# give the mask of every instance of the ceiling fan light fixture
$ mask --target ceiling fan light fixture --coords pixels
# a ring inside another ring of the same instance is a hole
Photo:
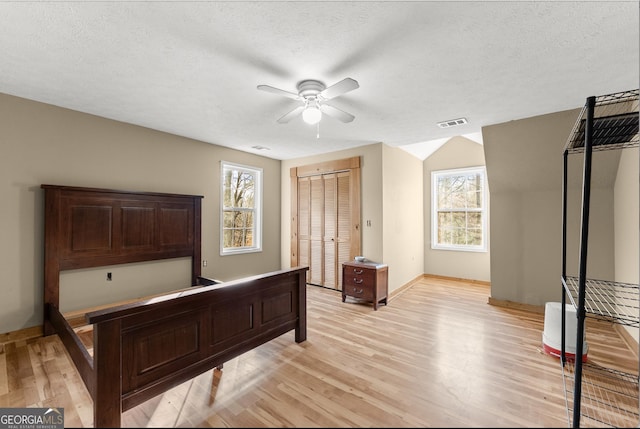
[[[314,105],[308,105],[302,113],[302,117],[304,121],[308,124],[312,125],[316,124],[320,121],[322,117],[322,113],[318,107]]]
[[[331,105],[325,102],[353,90],[359,88],[358,82],[351,78],[346,78],[328,87],[322,82],[317,80],[309,79],[301,81],[297,84],[298,94],[267,85],[258,85],[257,89],[263,91],[274,93],[303,102],[302,103],[278,119],[277,122],[283,124],[289,122],[292,118],[302,114],[304,122],[312,125],[319,124],[324,114],[346,123],[353,121],[354,116]]]

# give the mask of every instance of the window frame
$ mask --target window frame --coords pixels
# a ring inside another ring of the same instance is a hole
[[[263,189],[263,169],[259,167],[255,167],[222,160],[220,163],[220,213],[219,229],[220,237],[220,255],[224,256],[260,252],[262,251],[262,227],[263,209],[262,205]],[[224,242],[224,219],[225,211],[238,208],[226,207],[224,199],[225,194],[225,171],[230,169],[237,171],[248,172],[253,174],[255,178],[254,185],[254,205],[253,209],[244,209],[253,212],[253,245],[241,247],[225,247]]]
[[[474,166],[472,167],[458,168],[442,170],[435,170],[431,172],[431,249],[438,250],[446,250],[470,252],[487,252],[487,243],[488,239],[487,228],[487,203],[488,199],[486,171],[485,166]],[[467,175],[471,173],[474,174],[479,174],[482,187],[481,209],[440,210],[438,206],[438,179],[442,177]],[[438,214],[443,211],[448,212],[459,211],[480,213],[481,217],[481,235],[482,245],[476,245],[444,244],[438,242],[438,222],[439,218]]]

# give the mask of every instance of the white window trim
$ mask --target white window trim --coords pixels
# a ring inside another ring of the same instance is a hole
[[[220,219],[219,223],[220,243],[220,255],[224,256],[251,253],[262,252],[262,213],[263,211],[262,202],[263,186],[262,188],[263,174],[263,168],[255,167],[224,161],[220,161]],[[225,169],[230,167],[234,169],[249,171],[254,174],[256,178],[255,189],[254,235],[254,245],[249,247],[233,248],[224,248],[224,183],[225,179],[224,174]]]
[[[431,248],[435,250],[448,250],[470,252],[487,252],[487,243],[488,239],[487,228],[487,187],[486,168],[482,166],[432,171],[431,174]],[[472,172],[480,172],[482,175],[482,208],[480,211],[482,214],[482,246],[462,245],[455,245],[441,244],[437,243],[438,230],[437,183],[437,178],[441,176],[466,174]]]

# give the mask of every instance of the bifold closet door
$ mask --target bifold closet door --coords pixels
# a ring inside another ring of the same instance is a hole
[[[297,232],[297,240],[296,244],[297,250],[297,258],[292,261],[292,266],[309,266],[311,269],[310,258],[310,181],[310,177],[302,177],[297,179],[297,212],[295,216],[297,219],[297,225],[295,225]],[[310,269],[307,273],[307,283],[310,283],[311,276]]]
[[[352,212],[353,208],[352,193],[352,171],[346,171],[333,174],[332,184],[336,185],[332,187],[333,198],[334,204],[331,208],[332,215],[335,218],[331,220],[332,230],[327,241],[332,247],[332,255],[331,278],[335,279],[334,288],[342,291],[342,263],[352,260],[355,255],[351,254],[354,246],[352,234],[353,222]],[[330,272],[325,267],[325,272]],[[329,225],[326,221],[324,225]]]
[[[351,227],[352,222],[351,211],[351,173],[347,171],[298,178],[298,260],[300,265],[309,265],[308,283],[341,290],[341,263],[351,259]]]
[[[308,179],[310,179],[310,220],[309,218],[310,230],[309,240],[310,246],[309,250],[310,258],[309,283],[325,286],[323,269],[324,255],[323,247],[324,224],[324,195],[323,176],[313,176]]]

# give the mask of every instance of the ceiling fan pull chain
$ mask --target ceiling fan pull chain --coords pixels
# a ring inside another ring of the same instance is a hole
[[[317,125],[317,134],[316,138],[319,139],[320,135],[319,132],[320,122],[318,122]]]

